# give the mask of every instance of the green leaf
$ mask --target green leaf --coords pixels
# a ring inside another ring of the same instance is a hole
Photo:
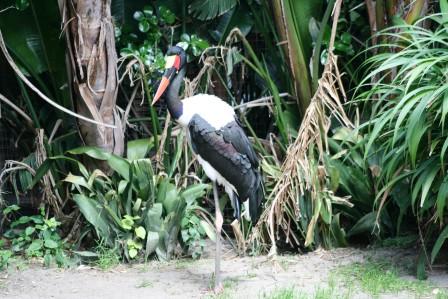
[[[440,0],[440,10],[442,14],[443,24],[446,26],[448,26],[448,1],[446,0]]]
[[[144,19],[145,18],[143,12],[141,11],[136,11],[133,16],[134,19],[138,21],[140,21]]]
[[[162,203],[165,210],[167,214],[168,214],[177,209],[178,203],[179,203],[179,199],[176,186],[175,185],[168,182],[168,180],[164,180],[161,184],[159,188],[158,196],[157,201],[158,202]]]
[[[110,156],[111,154],[99,148],[90,146],[85,146],[66,151],[69,153],[74,155],[78,155],[85,154],[95,159],[102,160],[107,160]]]
[[[58,243],[51,239],[46,239],[44,242],[44,246],[47,248],[52,249],[59,248]]]
[[[85,154],[95,159],[102,160],[106,160],[111,168],[127,180],[129,180],[130,163],[124,159],[116,155],[108,153],[103,150],[96,147],[80,147],[75,149],[69,150],[68,153],[75,155]]]
[[[408,123],[408,127],[406,139],[408,144],[411,161],[412,164],[415,168],[418,148],[421,140],[426,131],[427,127],[425,124],[426,118],[425,108],[428,101],[428,97],[426,100],[422,100],[417,107],[412,113],[409,119]]]
[[[122,180],[119,182],[118,189],[118,194],[123,194],[125,190],[129,183],[127,180]]]
[[[203,220],[200,220],[200,225],[204,230],[206,234],[212,241],[216,241],[216,236],[215,231],[211,225],[207,222]]]
[[[153,148],[154,144],[154,139],[152,138],[147,138],[143,139],[139,139],[127,142],[127,159],[131,161],[139,159],[144,159],[147,155],[150,149]]]
[[[136,228],[135,229],[135,234],[138,238],[143,239],[145,239],[146,233],[146,231],[144,227],[140,226]]]
[[[422,175],[425,178],[422,187],[422,192],[420,204],[420,207],[423,207],[425,201],[429,191],[436,176],[440,169],[438,164],[436,163],[431,163],[427,168]]]
[[[146,261],[150,254],[151,254],[155,251],[159,243],[159,235],[157,232],[149,231],[148,230],[146,246],[145,251],[145,260],[146,258]]]
[[[437,239],[433,247],[431,254],[431,263],[433,263],[444,243],[448,237],[448,226],[446,226],[440,234]]]
[[[189,11],[192,15],[201,20],[207,20],[212,19],[225,13],[237,5],[237,0],[194,0],[189,7]]]
[[[426,269],[426,253],[422,250],[419,255],[418,257],[417,264],[416,275],[419,280],[423,280],[427,278]]]
[[[34,240],[28,247],[26,250],[28,254],[30,254],[37,251],[41,250],[43,246],[43,241],[39,239],[38,240]]]
[[[136,257],[138,253],[138,252],[135,248],[131,248],[130,250],[129,248],[129,257],[132,259]]]
[[[129,181],[130,179],[130,164],[124,159],[120,157],[113,154],[112,153],[107,161],[110,167],[117,172],[120,176]]]
[[[106,215],[106,211],[100,204],[88,197],[80,194],[76,194],[73,198],[80,210],[83,215],[89,223],[93,225],[99,236],[105,239],[109,245],[113,245],[112,239],[113,235],[110,225],[109,221]]]
[[[185,200],[188,203],[192,202],[199,198],[204,197],[207,190],[211,189],[211,186],[208,184],[193,184],[195,185],[191,185],[188,187],[183,191],[182,191],[181,195]]]
[[[133,228],[134,222],[133,218],[128,215],[126,215],[125,214],[124,219],[121,220],[121,227],[126,230],[131,230]]]
[[[30,226],[26,228],[25,231],[25,235],[28,236],[32,235],[35,231],[35,227],[32,227]]]
[[[436,203],[436,214],[441,222],[444,216],[444,212],[448,198],[448,179],[446,176],[444,180],[441,184],[438,191]]]
[[[15,3],[15,7],[19,10],[25,10],[29,5],[29,0],[16,0]]]
[[[371,233],[373,230],[375,225],[377,214],[376,212],[370,212],[359,219],[356,223],[350,230],[347,234],[348,237],[359,234],[364,233]]]
[[[90,190],[92,190],[91,189],[88,183],[85,179],[85,178],[81,176],[77,176],[70,173],[69,173],[65,179],[62,181],[67,182],[73,184],[77,186],[82,186]]]
[[[138,27],[140,31],[144,33],[149,31],[150,25],[148,21],[147,20],[143,20],[139,22]]]
[[[149,231],[153,231],[157,232],[160,230],[162,223],[162,219],[163,205],[160,203],[156,203],[149,209],[148,210],[146,216],[144,221],[145,221],[146,230]]]

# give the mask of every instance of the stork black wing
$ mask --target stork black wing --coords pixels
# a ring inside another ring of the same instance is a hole
[[[239,198],[244,201],[249,199],[249,210],[252,221],[256,221],[259,216],[263,195],[263,190],[261,176],[258,170],[258,159],[247,137],[242,129],[236,121],[230,123],[218,130],[213,127],[199,115],[194,115],[189,124],[189,131],[193,150],[205,160],[231,184],[236,188]]]
[[[224,127],[221,130],[224,139],[227,143],[231,143],[238,152],[244,155],[246,155],[253,167],[258,168],[258,164],[259,165],[257,156],[247,136],[241,127],[239,122],[237,118],[235,118],[235,121],[229,123]]]

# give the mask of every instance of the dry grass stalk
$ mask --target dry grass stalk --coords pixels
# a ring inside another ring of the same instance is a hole
[[[61,217],[63,215],[62,211],[63,201],[58,192],[56,187],[56,183],[50,170],[46,175],[44,175],[41,181],[43,187],[44,199],[49,205],[53,210],[56,216]],[[35,153],[37,170],[48,158],[44,143],[44,129],[37,130],[36,143],[36,151]]]
[[[308,246],[313,240],[313,234],[319,215],[315,213],[308,226],[304,244],[301,244],[301,240],[292,229],[291,224],[301,217],[301,208],[298,202],[298,198],[307,192],[314,201],[320,192],[331,193],[325,186],[324,182],[326,174],[324,163],[324,154],[328,152],[327,135],[330,125],[330,117],[336,118],[343,126],[354,127],[346,115],[342,104],[346,98],[344,89],[341,80],[341,75],[337,66],[337,58],[332,51],[338,18],[342,1],[337,1],[335,5],[332,36],[328,58],[316,91],[306,112],[295,142],[288,148],[287,155],[281,169],[282,174],[272,192],[269,203],[261,217],[253,233],[252,239],[264,240],[266,230],[271,243],[271,254],[277,254],[276,239],[280,238],[280,230],[285,234],[288,243]]]

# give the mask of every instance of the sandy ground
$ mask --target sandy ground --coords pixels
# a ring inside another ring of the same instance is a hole
[[[211,257],[195,261],[183,260],[166,263],[158,262],[129,266],[121,265],[110,270],[103,271],[87,266],[80,266],[76,268],[63,270],[54,268],[46,269],[39,265],[30,265],[21,270],[11,269],[5,272],[0,272],[0,298],[18,298],[22,299],[51,298],[77,299],[84,298],[188,298],[212,298],[209,288],[211,284],[214,261]],[[359,261],[360,262],[372,257],[377,257],[401,261],[408,263],[413,261],[412,253],[396,250],[383,250],[338,249],[329,251],[319,250],[315,252],[302,255],[292,255],[278,256],[274,261],[265,256],[237,258],[229,251],[222,262],[223,276],[231,290],[226,298],[262,298],[277,288],[293,286],[300,290],[311,294],[319,287],[326,286],[328,275],[332,269],[341,265]],[[431,283],[441,288],[448,288],[448,274],[443,271],[434,271],[430,276]],[[379,296],[379,298],[414,298],[413,294],[400,293]],[[371,296],[358,292],[351,298],[371,298]],[[432,298],[430,293],[425,298]]]

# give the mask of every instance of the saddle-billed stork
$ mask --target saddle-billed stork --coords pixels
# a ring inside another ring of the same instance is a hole
[[[200,94],[180,100],[179,95],[180,87],[186,72],[186,54],[183,48],[174,45],[167,50],[165,72],[152,102],[152,106],[163,96],[172,117],[187,130],[188,139],[192,149],[206,174],[213,181],[213,191],[215,206],[216,244],[215,267],[215,292],[222,289],[220,273],[220,260],[221,244],[220,239],[223,217],[220,209],[217,184],[224,186],[226,192],[231,200],[235,218],[239,219],[241,215],[239,199],[243,201],[245,205],[244,216],[254,223],[258,220],[263,199],[263,186],[262,177],[258,169],[259,165],[257,156],[248,138],[244,132],[231,106],[214,95]]]

